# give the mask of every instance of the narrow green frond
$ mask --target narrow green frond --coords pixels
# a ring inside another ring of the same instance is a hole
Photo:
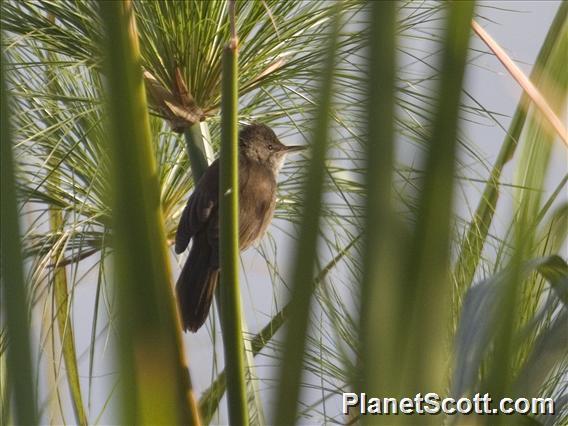
[[[155,161],[152,147],[145,91],[139,61],[139,51],[134,13],[131,2],[100,2],[100,9],[106,32],[104,48],[107,53],[105,68],[108,79],[108,92],[111,136],[109,141],[113,186],[112,198],[114,227],[115,273],[119,303],[120,349],[124,422],[130,424],[141,423],[200,424],[181,344],[181,329],[170,284],[170,277]]]
[[[2,52],[0,60],[0,74],[1,126],[0,154],[1,164],[1,217],[0,224],[2,279],[2,310],[4,314],[9,341],[8,343],[6,365],[9,373],[7,378],[15,405],[14,410],[14,418],[16,423],[34,425],[38,424],[38,417],[33,380],[33,371],[31,360],[29,305],[23,273],[23,262],[19,230],[20,230],[14,173],[10,116],[10,107],[4,71],[4,56]]]
[[[330,134],[330,113],[332,106],[337,44],[340,25],[341,14],[337,13],[330,33],[327,49],[327,56],[322,66],[323,73],[321,83],[319,109],[314,122],[311,159],[304,188],[303,219],[299,231],[303,238],[299,241],[293,257],[293,268],[291,304],[291,314],[286,335],[286,342],[280,374],[280,381],[275,418],[275,423],[281,425],[294,424],[296,420],[305,344],[308,331],[310,307],[313,290],[312,279],[317,257],[317,242],[320,230],[320,216],[325,175],[324,171]]]

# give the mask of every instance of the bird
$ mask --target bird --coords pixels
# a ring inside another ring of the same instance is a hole
[[[175,238],[175,251],[178,255],[184,252],[192,240],[188,256],[176,283],[176,292],[180,314],[184,331],[196,332],[206,321],[220,274],[219,250],[219,160],[217,158],[206,170],[198,181],[181,215]],[[282,144],[272,129],[263,123],[252,123],[240,129],[238,139],[239,217],[239,250],[243,251],[259,241],[264,236],[273,217],[276,204],[277,180],[287,154],[304,150],[305,146],[287,146]]]

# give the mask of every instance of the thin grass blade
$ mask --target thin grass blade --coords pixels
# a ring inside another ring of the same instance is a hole
[[[476,270],[479,263],[488,232],[494,216],[499,196],[499,182],[503,168],[512,158],[516,150],[527,116],[526,106],[530,100],[524,93],[520,100],[507,133],[489,177],[480,200],[460,246],[458,259],[454,267],[454,274],[457,278],[457,283],[462,283],[458,291],[458,302],[462,294],[472,282]],[[562,36],[568,13],[568,3],[561,3],[542,46],[529,78],[540,88],[542,83],[540,75],[541,70],[546,68],[552,49]],[[458,307],[459,303],[454,303],[454,310]]]
[[[57,319],[59,335],[64,360],[67,379],[76,421],[80,425],[86,425],[88,421],[83,402],[79,377],[72,320],[70,315],[71,309],[71,304],[68,293],[69,289],[66,270],[66,266],[57,266],[61,255],[60,251],[55,250],[52,256],[52,262],[56,267],[50,277],[55,303],[55,315]],[[58,60],[54,53],[50,52],[46,56],[46,67],[47,87],[50,96],[58,96],[59,87],[56,75],[50,63]],[[49,210],[50,220],[51,232],[56,233],[64,229],[64,218],[60,209],[53,207]],[[58,165],[47,152],[47,157],[51,159],[53,172],[48,176],[49,184],[52,188],[60,188],[60,175],[58,171]],[[58,117],[56,107],[49,111],[47,122],[55,126],[57,123],[50,123],[54,117]],[[53,15],[49,17],[54,22]]]

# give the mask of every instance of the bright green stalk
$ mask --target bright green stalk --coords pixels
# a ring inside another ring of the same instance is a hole
[[[183,351],[180,322],[177,315],[171,286],[167,248],[163,226],[156,166],[152,149],[146,98],[142,76],[136,27],[131,3],[100,1],[100,9],[106,31],[106,72],[112,133],[109,144],[112,164],[114,241],[116,278],[119,305],[120,347],[123,399],[123,424],[200,424]]]
[[[204,121],[195,124],[185,130],[184,135],[186,142],[186,146],[193,178],[195,185],[213,160],[213,155],[211,147],[211,140],[207,123]],[[221,373],[223,378],[223,387],[220,391],[219,398],[215,400],[215,404],[209,404],[205,406],[200,406],[204,424],[208,424],[216,410],[221,396],[224,394],[226,381],[224,373]],[[250,386],[253,396],[253,400],[259,412],[262,408],[259,399],[259,395],[256,380],[250,380],[246,382]],[[249,374],[254,375],[254,367],[252,363],[252,357],[247,357],[246,362]],[[245,340],[245,356],[252,351],[249,341]],[[219,286],[216,291],[216,295],[217,307],[221,298]],[[243,316],[243,331],[246,330],[246,321]],[[223,312],[218,308],[221,320]],[[262,417],[262,411],[258,414]]]
[[[527,115],[527,106],[529,102],[529,97],[523,94],[515,112],[513,119],[487,182],[483,193],[459,250],[459,257],[454,269],[454,274],[459,285],[458,292],[458,303],[461,298],[461,294],[472,282],[495,211],[499,195],[499,181],[503,167],[513,158]],[[541,86],[541,70],[545,68],[553,47],[562,33],[562,29],[568,13],[568,2],[561,3],[536,60],[530,79],[537,87]],[[454,309],[458,309],[459,305],[454,302]]]
[[[31,359],[29,309],[26,292],[26,286],[23,275],[23,264],[21,247],[18,209],[16,196],[11,133],[9,119],[9,105],[4,76],[4,56],[2,53],[0,71],[1,131],[0,150],[0,172],[1,176],[0,189],[1,196],[0,235],[1,247],[0,251],[2,274],[2,309],[8,334],[7,361],[8,379],[10,386],[12,398],[15,403],[14,418],[16,424],[35,425],[38,421]]]
[[[229,419],[232,425],[247,425],[249,421],[245,377],[245,365],[242,326],[241,302],[239,283],[239,271],[238,180],[238,58],[236,37],[232,37],[230,45],[224,49],[222,81],[221,136],[219,204],[220,234],[220,284],[223,336],[227,380]]]
[[[433,120],[433,128],[426,156],[425,174],[421,187],[416,223],[406,258],[405,275],[399,291],[404,294],[401,309],[408,313],[404,318],[400,316],[398,333],[404,338],[400,365],[391,367],[400,372],[401,391],[405,394],[414,394],[418,392],[433,392],[444,393],[449,352],[448,337],[449,330],[447,326],[451,289],[449,273],[450,240],[452,225],[452,212],[459,108],[470,33],[470,23],[473,15],[474,3],[470,1],[446,3],[447,14],[436,109]],[[426,421],[438,423],[439,419],[430,416]]]
[[[10,394],[8,385],[7,380],[7,372],[6,374],[7,367],[6,352],[1,350],[0,355],[0,424],[6,425],[10,423],[9,422],[11,412],[10,407]],[[1,332],[2,340],[3,340],[6,332]]]
[[[59,260],[60,252],[55,252],[51,260],[56,267],[51,277],[51,284],[55,300],[56,309],[54,314],[57,319],[59,335],[65,366],[67,379],[75,416],[77,424],[86,425],[88,422],[83,403],[80,384],[76,353],[74,341],[73,325],[70,314],[70,304],[68,294],[68,284],[65,266],[57,266]],[[51,230],[55,233],[63,228],[64,222],[62,213],[59,208],[51,207],[49,211]],[[58,92],[58,86],[55,75],[49,65],[46,73],[47,85],[50,95],[57,96]],[[48,177],[53,188],[58,188],[60,184],[60,178],[57,168],[57,164],[52,164],[53,171]],[[55,62],[57,57],[50,51],[46,56],[47,62]],[[50,117],[57,117],[57,111],[53,110],[48,116],[48,121],[52,121]],[[52,14],[49,19],[54,23],[54,18]]]
[[[53,275],[52,282],[56,309],[55,316],[57,319],[59,334],[65,365],[70,394],[77,423],[84,426],[88,423],[83,404],[80,385],[77,361],[74,340],[74,336],[70,311],[70,304],[68,296],[68,286],[65,266],[55,268]],[[50,211],[50,223],[53,230],[61,229],[63,221],[61,212],[52,208]],[[56,265],[58,253],[54,257],[53,261]]]
[[[392,367],[396,362],[399,347],[396,343],[399,338],[393,325],[401,320],[397,311],[399,290],[397,279],[400,272],[397,268],[400,255],[397,250],[400,235],[395,232],[392,197],[394,134],[395,43],[397,2],[383,2],[371,2],[369,6],[370,18],[369,44],[368,119],[367,164],[366,176],[367,182],[367,206],[365,228],[366,243],[362,287],[360,324],[362,391],[374,395],[392,395],[397,373]],[[370,422],[381,420],[364,418]]]
[[[296,424],[298,401],[300,391],[300,382],[303,370],[303,360],[309,323],[310,307],[313,290],[313,276],[317,255],[317,243],[320,227],[320,216],[322,208],[322,198],[325,173],[325,165],[330,129],[334,74],[341,13],[338,5],[329,39],[329,44],[323,70],[320,101],[313,132],[312,156],[304,189],[304,202],[303,219],[300,229],[300,237],[294,255],[292,281],[291,314],[284,344],[284,352],[280,374],[280,384],[278,392],[275,423],[279,425],[289,425]]]
[[[207,123],[203,121],[192,126],[184,131],[190,165],[195,185],[196,184],[208,165],[213,161],[210,136]],[[213,393],[219,397],[206,404],[200,404],[202,418],[203,424],[209,424],[213,415],[217,409],[220,400],[225,391],[226,380],[224,372],[221,372],[217,381],[210,388],[215,390],[220,393]],[[256,380],[248,380],[247,385],[253,395],[253,401],[258,411],[262,410]],[[250,375],[254,375],[254,366],[252,362],[252,358],[246,355],[253,352],[250,341],[246,340],[244,342],[245,348],[246,366]],[[222,312],[220,308],[219,300],[221,299],[220,288],[216,288],[216,302],[222,323]],[[243,316],[243,321],[242,330],[246,335],[246,321]],[[218,387],[221,381],[218,381],[222,376],[222,387]],[[258,414],[262,417],[262,411]]]

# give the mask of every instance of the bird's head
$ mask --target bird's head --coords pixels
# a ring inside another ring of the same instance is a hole
[[[304,150],[306,146],[287,146],[281,143],[272,129],[265,124],[255,123],[242,128],[239,134],[239,149],[240,153],[250,160],[256,161],[262,164],[270,165],[276,173],[278,172],[282,165],[287,154]]]

